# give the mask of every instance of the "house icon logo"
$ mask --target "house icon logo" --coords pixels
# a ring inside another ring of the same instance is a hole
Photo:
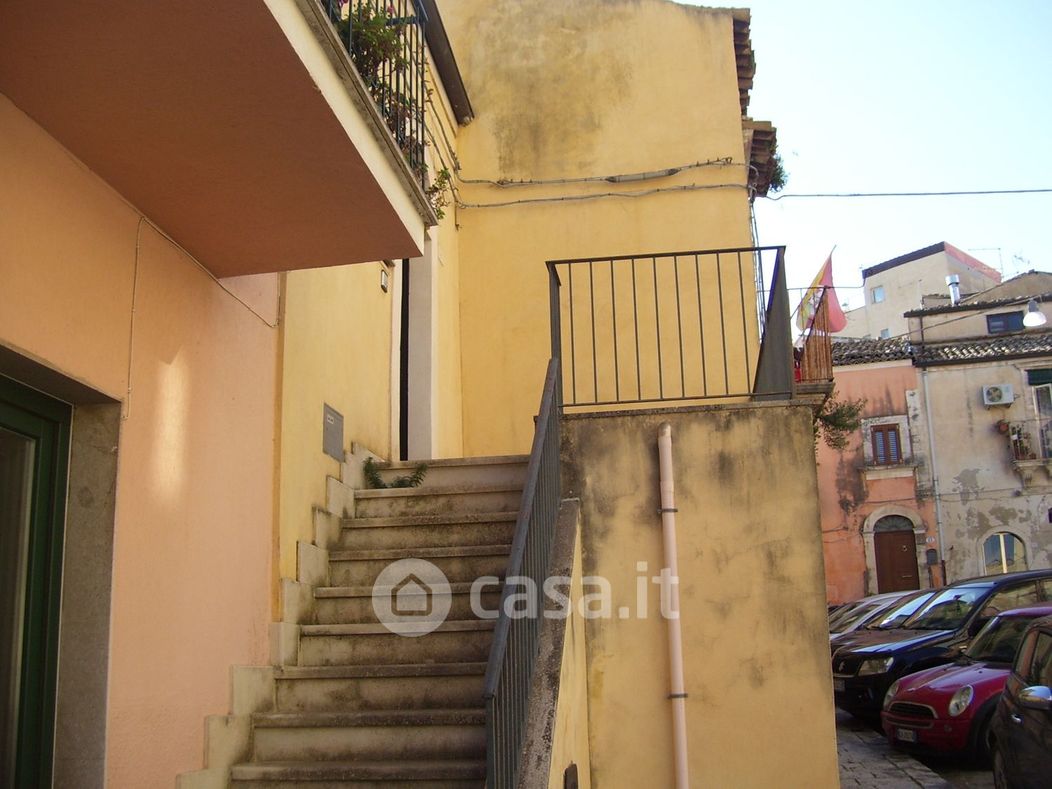
[[[378,576],[372,588],[373,609],[380,623],[393,633],[409,637],[418,637],[434,631],[444,622],[451,608],[451,595],[450,584],[441,569],[426,560],[418,559],[402,559],[387,565]]]
[[[392,589],[392,609],[398,616],[427,616],[433,609],[433,597],[430,589],[426,583],[411,573]]]

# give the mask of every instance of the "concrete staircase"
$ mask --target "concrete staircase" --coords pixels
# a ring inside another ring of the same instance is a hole
[[[273,710],[252,714],[248,758],[230,769],[231,786],[235,789],[409,787],[413,789],[447,789],[484,786],[486,745],[482,685],[494,628],[493,620],[480,619],[471,611],[469,593],[472,581],[482,575],[504,576],[526,469],[525,456],[431,461],[422,487],[354,491],[354,517],[341,519],[338,539],[327,548],[328,581],[315,584],[307,622],[298,626],[297,646],[274,672]],[[371,589],[379,573],[393,560],[423,558],[439,567],[449,580],[452,604],[445,622],[428,635],[408,637],[392,633],[376,619]],[[410,473],[415,464],[390,464],[381,473],[386,480]],[[497,609],[500,588],[489,587],[482,600],[488,609]]]

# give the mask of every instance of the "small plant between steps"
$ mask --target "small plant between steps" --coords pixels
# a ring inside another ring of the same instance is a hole
[[[397,477],[390,482],[386,482],[381,478],[378,466],[371,456],[365,459],[363,467],[364,476],[369,488],[377,489],[390,488],[415,488],[422,484],[428,468],[427,463],[421,463],[417,465],[411,474]]]

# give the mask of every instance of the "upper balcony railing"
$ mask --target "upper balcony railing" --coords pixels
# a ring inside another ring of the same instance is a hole
[[[426,188],[424,104],[426,100],[425,69],[425,32],[426,16],[418,0],[318,0],[337,32],[367,90],[420,184]]]
[[[822,287],[817,295],[813,318],[805,329],[799,347],[794,353],[797,363],[797,381],[805,384],[830,382],[833,378],[832,347],[829,320],[829,297],[830,289]]]
[[[757,247],[549,261],[553,357],[562,360],[562,406],[569,408],[600,408],[745,397],[788,398],[793,394],[793,365],[783,247]],[[767,308],[757,317],[755,275],[766,264],[774,267]]]

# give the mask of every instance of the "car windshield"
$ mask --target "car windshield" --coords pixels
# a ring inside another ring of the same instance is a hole
[[[852,629],[871,615],[878,609],[885,605],[885,601],[875,601],[855,607],[849,614],[838,620],[832,630],[832,632],[845,632]]]
[[[956,630],[963,624],[979,599],[984,597],[990,591],[991,585],[985,584],[976,586],[953,587],[944,590],[936,596],[923,608],[907,620],[902,626],[907,629],[932,630]]]
[[[837,632],[840,622],[850,617],[852,613],[858,609],[859,605],[857,602],[847,604],[833,613],[829,618],[829,628],[831,632]]]
[[[899,627],[911,616],[932,598],[933,593],[926,593],[915,597],[893,608],[875,621],[866,627],[870,629],[894,629]]]
[[[1016,651],[1026,628],[1036,616],[1012,616],[1010,617],[996,617],[984,627],[966,651],[967,657],[977,661],[1011,664],[1015,657]]]

